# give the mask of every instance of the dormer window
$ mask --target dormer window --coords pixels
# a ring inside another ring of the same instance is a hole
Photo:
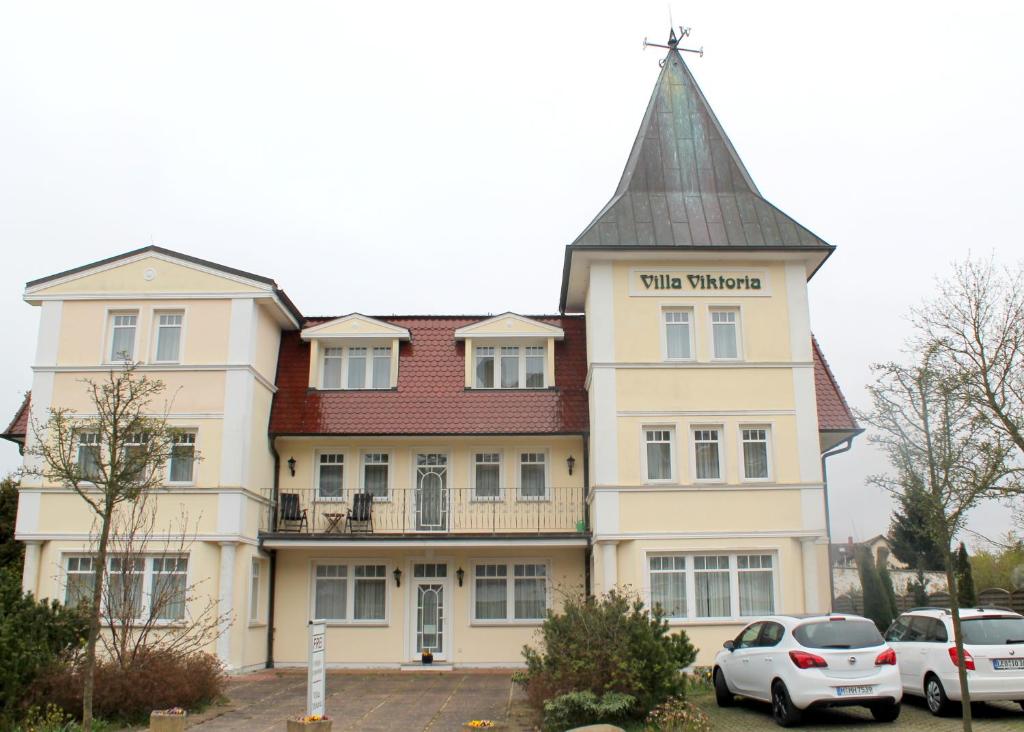
[[[519,388],[538,389],[545,387],[545,368],[546,346],[495,345],[475,346],[474,371],[474,388],[481,389],[499,388],[504,389],[515,389]]]
[[[328,347],[323,349],[321,369],[321,389],[386,389],[391,387],[392,357],[392,346],[349,346],[347,347]]]
[[[383,321],[358,314],[352,314],[306,327],[301,333],[302,340],[310,342],[309,388],[329,390],[395,389],[398,384],[399,342],[411,340],[408,329]]]
[[[466,387],[473,389],[543,389],[555,386],[554,362],[555,342],[564,339],[564,330],[549,323],[510,313],[464,326],[455,331],[456,340],[465,341],[466,365]]]

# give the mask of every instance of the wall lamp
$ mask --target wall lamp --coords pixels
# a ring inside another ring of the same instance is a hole
[[[295,476],[296,459],[294,457],[290,457],[287,463],[291,476]],[[570,472],[571,474],[571,469]]]
[[[574,457],[571,454],[566,461],[569,475],[572,476],[573,472],[576,461]]]
[[[459,587],[462,587],[464,579],[465,574],[465,570],[460,566],[456,571],[456,575]]]
[[[393,572],[393,575],[396,583],[396,587],[401,587],[401,579],[402,573],[401,569],[396,567]]]

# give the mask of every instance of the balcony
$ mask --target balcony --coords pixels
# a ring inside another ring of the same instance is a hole
[[[502,490],[498,496],[482,495],[472,488],[452,488],[434,485],[430,487],[389,489],[387,496],[361,497],[348,492],[340,497],[324,497],[314,489],[281,490],[276,509],[276,527],[266,534],[278,539],[301,536],[331,539],[396,538],[406,536],[415,538],[505,536],[512,538],[528,538],[539,534],[583,537],[587,531],[582,487],[547,487],[542,496],[524,496],[514,489]],[[364,511],[360,512],[360,505],[370,508],[369,521]]]

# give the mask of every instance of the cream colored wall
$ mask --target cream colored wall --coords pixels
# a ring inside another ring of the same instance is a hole
[[[129,292],[133,293],[163,292],[260,292],[264,290],[255,286],[219,275],[199,270],[185,264],[168,261],[156,256],[145,256],[135,261],[121,263],[103,271],[93,272],[64,282],[33,290],[31,294],[40,296],[83,293]],[[147,270],[152,270],[155,276],[147,278]]]
[[[281,327],[268,306],[257,307],[257,326],[254,365],[258,373],[270,383],[276,382],[276,376],[281,335]]]

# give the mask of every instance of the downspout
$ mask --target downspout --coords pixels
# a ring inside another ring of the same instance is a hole
[[[267,634],[267,654],[265,667],[269,669],[274,667],[275,599],[276,589],[276,568],[277,550],[269,550],[269,572],[268,593],[269,591]],[[275,532],[277,528],[277,511],[279,487],[280,457],[275,444],[275,437],[271,436],[269,440],[269,448],[273,456],[274,462],[272,493],[270,509],[271,513],[269,524],[271,532]]]
[[[584,433],[583,438],[583,504],[585,529],[587,533],[587,544],[584,554],[584,593],[586,597],[590,597],[592,583],[591,572],[592,550],[589,515],[589,455],[590,449],[589,434]]]
[[[834,610],[835,598],[834,575],[831,550],[832,542],[830,508],[826,460],[830,457],[847,452],[851,449],[856,433],[845,440],[842,447],[831,449],[821,455],[821,464],[823,484],[827,542],[828,542],[828,561],[829,569],[828,573],[830,594],[830,611]]]

